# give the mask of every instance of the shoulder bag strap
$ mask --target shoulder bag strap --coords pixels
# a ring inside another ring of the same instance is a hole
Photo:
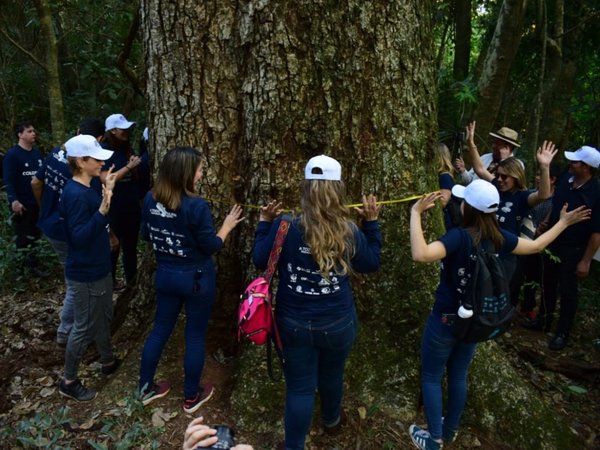
[[[266,271],[265,270],[264,277],[270,286],[274,273],[277,267],[278,262],[282,249],[282,247],[288,232],[290,224],[289,217],[283,216],[278,228],[275,240],[270,253]]]

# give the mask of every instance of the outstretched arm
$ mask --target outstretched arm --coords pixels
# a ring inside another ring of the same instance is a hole
[[[581,206],[571,211],[567,212],[568,204],[564,204],[560,214],[560,218],[558,222],[546,232],[540,235],[534,240],[530,240],[519,238],[516,248],[511,253],[518,255],[526,255],[540,252],[556,239],[566,228],[574,224],[590,218],[591,214],[591,210],[585,206]]]

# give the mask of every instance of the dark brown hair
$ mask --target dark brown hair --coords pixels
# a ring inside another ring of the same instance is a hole
[[[500,230],[495,213],[484,213],[472,207],[466,202],[464,202],[463,209],[463,226],[470,234],[473,239],[473,243],[476,245],[483,239],[489,239],[497,251],[501,248],[504,242],[504,238],[500,231]]]

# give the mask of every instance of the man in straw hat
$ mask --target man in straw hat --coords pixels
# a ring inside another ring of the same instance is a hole
[[[505,159],[513,156],[514,149],[520,147],[518,140],[518,133],[512,129],[507,127],[502,127],[496,132],[489,133],[494,139],[492,143],[492,153],[488,153],[481,155],[481,159],[484,166],[490,173],[494,174],[499,162]],[[475,174],[473,169],[467,171],[464,162],[462,158],[457,158],[455,165],[459,173],[463,184],[468,184],[475,179],[480,178]],[[474,121],[467,126],[467,136],[470,132],[475,137],[475,128],[476,122]],[[472,146],[477,149],[473,142],[468,142],[468,145]]]

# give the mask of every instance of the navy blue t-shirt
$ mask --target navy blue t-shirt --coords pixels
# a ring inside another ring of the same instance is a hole
[[[467,285],[471,265],[475,256],[472,238],[466,230],[460,227],[456,227],[451,229],[439,239],[446,249],[446,257],[441,262],[440,282],[435,294],[435,301],[432,313],[440,318],[442,314],[456,314],[459,306],[460,296]],[[505,241],[499,252],[500,257],[510,254],[517,245],[519,239],[516,235],[505,230],[500,229]],[[485,240],[482,245],[490,245]]]
[[[571,245],[581,247],[586,246],[591,234],[600,232],[600,182],[595,178],[590,179],[584,184],[576,189],[573,189],[573,176],[566,172],[559,180],[555,189],[549,223],[552,227],[559,219],[563,204],[568,203],[568,212],[580,206],[585,205],[592,210],[591,219],[580,222],[569,227],[560,234],[558,238],[554,241],[553,245]]]
[[[170,265],[187,265],[205,268],[214,266],[212,255],[222,248],[224,242],[217,235],[214,227],[211,213],[207,202],[200,197],[183,196],[180,208],[176,211],[169,210],[164,205],[153,198],[152,192],[148,192],[145,198],[142,213],[142,225],[141,230],[143,238],[151,243],[158,262]]]
[[[522,219],[527,216],[530,210],[528,199],[529,195],[535,191],[531,190],[524,190],[526,191],[506,192],[499,191],[500,197],[500,201],[498,210],[496,213],[499,225],[503,229],[518,235]],[[493,184],[497,187],[496,183]]]
[[[29,151],[24,149],[17,144],[8,150],[3,159],[3,177],[9,205],[14,201],[17,200],[26,207],[37,208],[37,203],[32,191],[31,184],[32,178],[36,173],[42,164],[42,157],[39,151],[34,148]]]
[[[65,275],[67,279],[82,282],[91,282],[100,280],[110,273],[112,269],[110,250],[108,218],[99,212],[101,198],[95,190],[71,179],[66,182],[60,200],[60,214],[64,222],[68,247],[68,253],[65,266]]]
[[[353,297],[349,277],[330,272],[328,281],[322,276],[317,265],[312,256],[310,247],[305,243],[297,220],[293,220],[284,243],[278,264],[279,282],[277,293],[277,314],[305,319],[343,316],[353,308]],[[355,253],[350,265],[356,272],[367,273],[376,271],[380,265],[380,253],[382,238],[377,221],[364,221],[361,229],[355,227],[354,237],[355,241]],[[273,223],[264,221],[259,222],[256,229],[254,246],[252,255],[254,264],[260,269],[265,269],[281,218],[277,218]]]

